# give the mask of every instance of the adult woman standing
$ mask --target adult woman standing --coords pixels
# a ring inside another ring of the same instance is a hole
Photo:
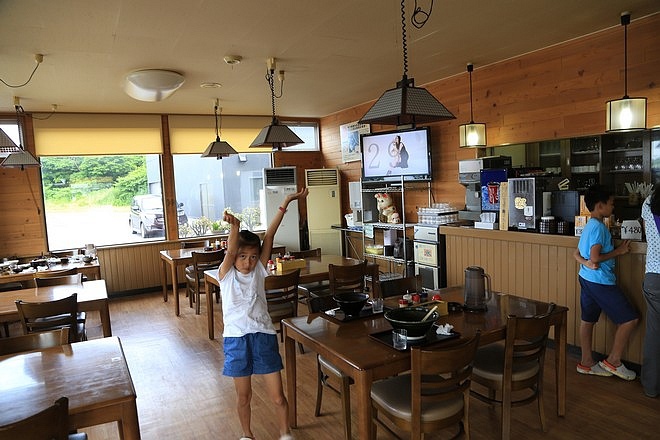
[[[657,397],[660,393],[660,183],[655,185],[653,193],[644,201],[642,208],[642,216],[644,223],[647,244],[646,271],[643,283],[643,291],[647,306],[645,335],[643,349],[643,358],[641,374],[641,381],[645,395],[649,397]]]

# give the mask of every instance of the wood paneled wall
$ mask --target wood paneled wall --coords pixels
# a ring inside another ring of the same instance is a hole
[[[579,268],[573,256],[579,237],[548,235],[508,231],[489,231],[450,227],[441,227],[441,233],[446,234],[448,286],[464,285],[464,269],[469,266],[481,266],[491,276],[493,290],[547,302],[552,302],[569,307],[567,340],[569,344],[579,346],[580,302],[580,288],[577,275]],[[634,332],[624,356],[628,360],[641,364],[646,307],[641,288],[645,270],[646,243],[631,243],[631,253],[617,258],[616,266],[617,282],[641,315],[639,326]],[[602,315],[594,331],[594,350],[601,353],[610,353],[616,326]]]
[[[621,27],[616,27],[484,67],[466,53],[465,63],[474,61],[473,84],[473,102],[474,120],[487,124],[488,145],[493,146],[572,137],[603,133],[605,126],[605,104],[607,100],[620,98],[623,94],[623,37]],[[458,184],[458,160],[476,158],[479,150],[458,148],[458,126],[470,120],[469,82],[467,72],[423,86],[458,117],[454,120],[431,124],[433,153],[433,194],[436,201],[446,201],[460,205],[464,205],[464,188]],[[628,92],[630,96],[646,96],[648,100],[647,126],[660,126],[660,13],[644,19],[633,21],[628,30]],[[343,186],[343,212],[349,213],[347,182],[360,180],[360,162],[342,163],[340,148],[339,125],[358,121],[373,103],[367,103],[327,116],[321,120],[323,155],[327,166],[338,166],[347,177]],[[406,217],[416,219],[415,206],[425,206],[426,199],[412,199],[406,210]],[[394,128],[373,126],[371,131]]]

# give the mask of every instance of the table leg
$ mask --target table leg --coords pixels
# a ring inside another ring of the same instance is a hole
[[[372,420],[372,410],[370,393],[373,379],[370,371],[360,370],[354,378],[355,384],[354,388],[357,392],[358,435],[358,438],[368,440],[375,440],[373,436],[374,432],[371,428]]]
[[[296,382],[297,370],[296,361],[295,340],[287,336],[287,329],[285,325],[284,329],[285,363],[286,380],[288,407],[289,405],[289,424],[291,428],[297,428],[297,405]]]
[[[215,290],[215,286],[211,283],[205,278],[205,285],[207,312],[207,320],[209,339],[214,340],[214,327],[213,300],[213,294]]]
[[[556,348],[555,359],[556,381],[557,409],[557,416],[564,417],[566,413],[566,379],[567,357],[566,352],[567,348],[567,314],[565,311],[561,316],[561,322],[559,325],[555,325],[555,342]]]
[[[166,260],[161,258],[162,262],[161,281],[162,286],[163,290],[163,297],[164,303],[168,301],[167,277],[167,266],[168,264]]]
[[[109,311],[109,301],[107,298],[103,303],[99,311],[102,327],[104,337],[111,337],[112,335],[111,327],[111,323]]]
[[[140,440],[141,438],[136,404],[135,400],[132,400],[123,404],[121,409],[122,415],[119,423],[120,435],[123,440]]]
[[[172,283],[173,297],[175,304],[175,312],[176,316],[179,316],[180,312],[179,302],[178,285],[177,265],[173,262],[171,265],[171,273]]]

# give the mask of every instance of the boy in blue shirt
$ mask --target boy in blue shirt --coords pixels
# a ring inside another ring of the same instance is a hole
[[[621,356],[632,332],[638,322],[637,313],[616,283],[614,269],[616,256],[628,253],[630,241],[626,239],[615,249],[608,227],[603,223],[603,219],[611,216],[614,208],[614,197],[609,189],[601,185],[594,185],[588,189],[585,195],[585,204],[590,211],[591,217],[584,228],[574,255],[581,266],[579,271],[581,315],[580,332],[581,360],[577,367],[577,373],[604,376],[615,375],[626,380],[635,380],[636,373],[628,369],[621,361]],[[611,351],[607,358],[597,363],[592,358],[592,338],[593,328],[599,318],[602,310],[617,326]]]

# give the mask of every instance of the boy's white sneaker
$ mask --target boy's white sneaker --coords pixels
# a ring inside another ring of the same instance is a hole
[[[580,363],[578,363],[576,368],[578,373],[587,375],[606,376],[612,376],[612,373],[607,370],[603,368],[597,363],[589,367],[585,366]]]
[[[600,367],[614,375],[621,378],[625,380],[631,381],[636,378],[636,374],[634,371],[630,370],[622,363],[617,367],[614,366],[605,360],[599,362]]]

